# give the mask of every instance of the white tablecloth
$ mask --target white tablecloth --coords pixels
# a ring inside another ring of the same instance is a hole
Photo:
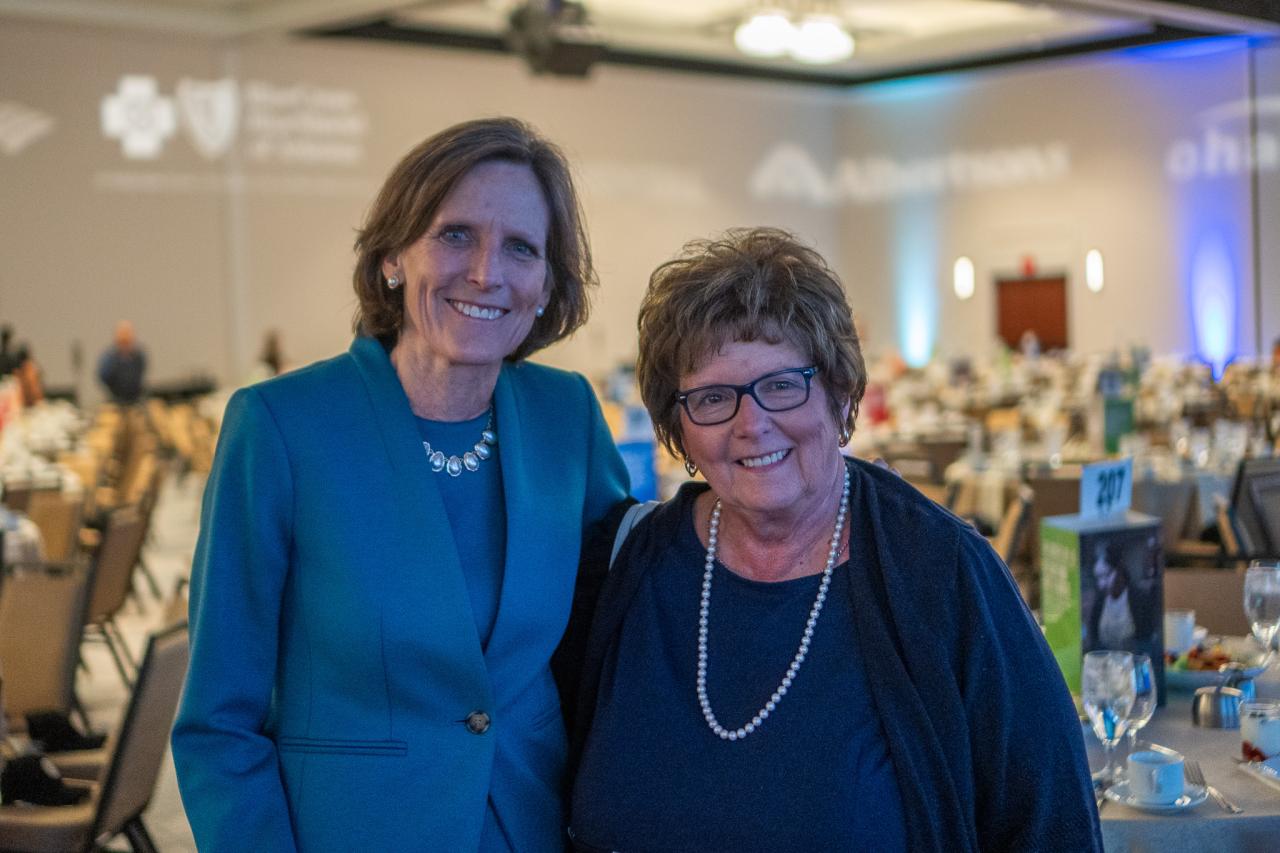
[[[1233,759],[1240,756],[1240,730],[1201,729],[1191,725],[1189,692],[1170,692],[1166,707],[1159,709],[1150,724],[1141,732],[1141,739],[1167,746],[1199,761],[1207,780],[1245,811],[1239,815],[1228,814],[1210,800],[1185,812],[1173,814],[1148,814],[1107,801],[1101,813],[1106,853],[1274,853],[1280,850],[1280,792],[1238,769]],[[1259,696],[1280,696],[1280,673],[1269,672],[1267,680],[1259,684]],[[1090,731],[1086,736],[1095,770],[1101,766],[1101,751]]]

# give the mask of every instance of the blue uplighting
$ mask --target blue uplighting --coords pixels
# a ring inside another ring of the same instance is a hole
[[[919,99],[931,99],[944,98],[972,88],[972,78],[960,73],[936,73],[896,78],[861,85],[851,94],[855,99],[882,103],[907,102]]]
[[[936,258],[937,254],[937,208],[929,201],[899,205],[895,218],[894,252],[898,327],[898,344],[904,360],[911,367],[923,367],[934,353],[938,324],[938,307]]]
[[[1194,59],[1200,57],[1231,51],[1248,49],[1252,37],[1241,35],[1218,35],[1149,44],[1119,49],[1116,53],[1128,59],[1137,60],[1153,60],[1157,61]]]
[[[1195,246],[1190,260],[1189,285],[1191,316],[1198,356],[1211,365],[1215,377],[1220,377],[1225,366],[1236,354],[1237,298],[1238,282],[1228,241],[1220,230],[1209,230],[1201,236]]]

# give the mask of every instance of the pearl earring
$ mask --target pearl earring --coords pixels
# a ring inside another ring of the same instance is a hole
[[[545,306],[539,306],[535,312],[536,317],[542,317],[545,312]]]
[[[386,281],[387,287],[392,290],[397,289],[401,283],[400,279],[394,275],[390,276]]]

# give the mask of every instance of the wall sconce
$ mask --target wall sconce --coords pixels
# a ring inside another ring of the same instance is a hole
[[[1086,285],[1091,292],[1098,293],[1104,288],[1104,264],[1101,252],[1096,249],[1092,249],[1087,252],[1085,259],[1085,273]]]
[[[972,260],[966,256],[959,256],[953,264],[953,285],[956,296],[961,300],[966,300],[973,296],[975,289],[975,269]]]

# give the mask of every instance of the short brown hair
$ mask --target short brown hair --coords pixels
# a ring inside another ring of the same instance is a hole
[[[356,333],[377,337],[385,343],[393,344],[403,326],[403,288],[394,290],[386,287],[381,270],[384,258],[409,246],[426,231],[441,204],[457,183],[475,166],[492,160],[528,165],[541,186],[551,216],[546,251],[551,296],[542,316],[536,319],[528,336],[508,358],[516,361],[573,333],[586,322],[589,311],[589,289],[598,285],[580,205],[564,153],[530,126],[513,118],[502,117],[460,123],[433,135],[411,150],[388,175],[355,242],[357,258],[353,279],[358,305],[353,324]]]
[[[816,377],[827,391],[832,415],[842,431],[852,431],[866,383],[866,370],[844,288],[821,255],[788,232],[771,228],[732,229],[716,240],[695,240],[685,245],[680,255],[658,267],[653,273],[639,312],[638,385],[659,439],[671,452],[686,459],[677,397],[680,377],[694,371],[728,342],[762,340],[796,346],[819,371]]]

